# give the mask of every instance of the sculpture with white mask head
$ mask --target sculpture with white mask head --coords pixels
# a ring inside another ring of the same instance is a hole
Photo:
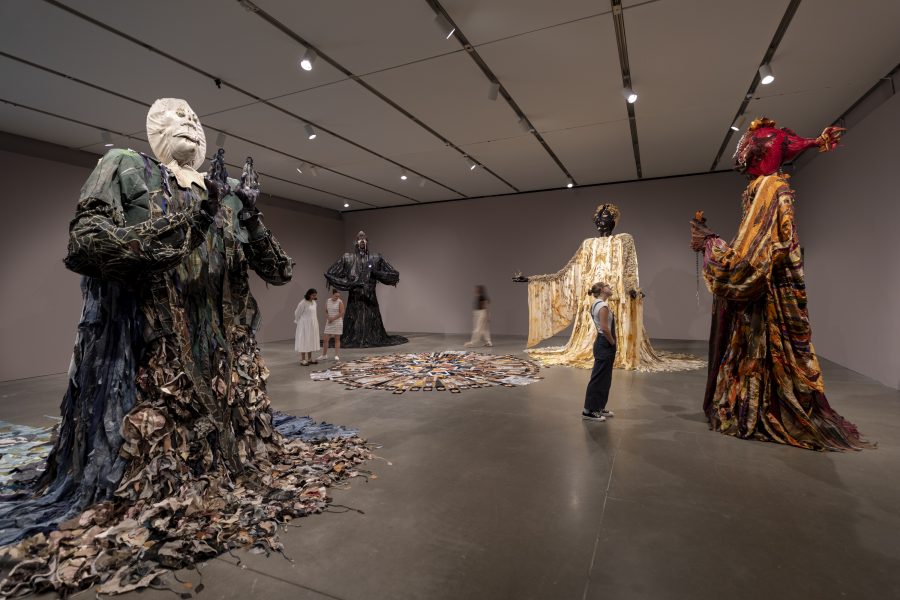
[[[243,187],[238,180],[211,181],[198,172],[207,151],[204,133],[196,114],[184,100],[165,98],[153,103],[147,118],[147,136],[157,159],[131,150],[112,149],[102,158],[82,188],[70,231],[65,266],[83,276],[84,310],[79,324],[57,438],[44,470],[28,499],[0,507],[0,546],[22,539],[38,569],[16,571],[0,584],[0,597],[14,590],[53,587],[63,595],[99,582],[102,593],[121,591],[121,586],[159,568],[141,544],[102,549],[99,536],[88,536],[83,528],[58,531],[59,545],[31,545],[32,535],[56,530],[62,521],[77,518],[93,530],[151,522],[169,523],[153,533],[154,543],[177,543],[187,564],[227,547],[256,542],[257,535],[271,535],[256,526],[262,513],[280,520],[322,510],[327,499],[301,499],[302,487],[312,485],[309,453],[295,452],[276,429],[265,384],[268,372],[254,338],[261,318],[250,288],[249,269],[268,283],[281,286],[291,280],[293,262],[263,223],[257,206],[257,173],[248,166]],[[199,514],[228,514],[232,521],[202,524],[183,515],[189,505]],[[357,438],[346,438],[349,452],[366,452]],[[91,573],[102,553],[106,555],[101,573]],[[30,579],[32,571],[51,574],[40,581]],[[59,554],[68,547],[79,548],[78,556]],[[284,435],[304,435],[306,424]],[[276,483],[271,472],[291,474]]]

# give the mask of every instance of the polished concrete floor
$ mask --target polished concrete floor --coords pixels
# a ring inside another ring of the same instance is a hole
[[[834,406],[880,446],[874,451],[823,454],[771,444],[738,440],[709,432],[700,409],[705,371],[657,375],[615,371],[610,404],[617,415],[605,423],[585,423],[579,417],[588,371],[558,367],[541,369],[545,380],[527,387],[468,390],[461,393],[348,391],[337,383],[309,381],[310,367],[299,367],[288,341],[263,346],[272,373],[268,388],[277,409],[359,427],[368,439],[382,446],[371,466],[378,478],[333,492],[336,502],[363,511],[313,516],[282,535],[290,561],[241,553],[213,560],[179,577],[205,585],[200,598],[385,599],[527,598],[566,599],[883,599],[900,597],[900,392],[823,360],[829,398]],[[64,375],[0,383],[0,419],[25,424],[48,423],[42,415],[57,415]],[[342,351],[345,360],[371,353],[462,348],[463,336],[413,335],[408,345],[373,351]],[[523,338],[495,337],[494,353],[520,353]],[[659,341],[656,347],[705,354],[704,343]],[[171,592],[148,590],[140,598],[172,599]]]

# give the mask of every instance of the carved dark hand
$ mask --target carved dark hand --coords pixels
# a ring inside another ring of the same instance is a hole
[[[705,219],[702,221],[695,219],[690,220],[691,230],[691,239],[690,246],[693,251],[697,252],[704,251],[706,239],[712,237],[716,237],[716,235],[705,223]]]
[[[241,200],[243,208],[252,212],[255,208],[259,193],[259,188],[255,188],[243,186],[239,186],[234,192],[237,197]]]
[[[211,217],[213,217],[218,213],[220,206],[221,198],[227,194],[227,185],[204,177],[204,181],[207,191],[207,198],[200,203],[201,210]]]

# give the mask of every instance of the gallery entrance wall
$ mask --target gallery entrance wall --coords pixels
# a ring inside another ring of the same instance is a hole
[[[64,372],[69,366],[77,322],[82,308],[79,276],[63,267],[69,224],[74,215],[80,189],[91,172],[91,168],[0,150],[0,157],[15,176],[7,182],[9,198],[15,198],[14,219],[0,239],[3,285],[0,299],[0,381]],[[307,212],[286,208],[286,201],[268,200],[264,196],[258,201],[266,222],[277,223],[279,238],[286,252],[297,260],[292,282],[280,288],[269,287],[257,278],[251,278],[251,288],[264,316],[258,338],[262,341],[283,340],[293,335],[293,309],[308,287],[324,288],[323,267],[342,251],[342,224],[339,213],[316,209]]]
[[[695,256],[688,246],[687,224],[697,209],[706,208],[708,219],[723,231],[734,231],[740,219],[738,198],[746,180],[735,172],[718,173],[425,205],[346,213],[345,218],[345,244],[362,228],[367,232],[372,248],[389,256],[402,277],[398,287],[378,289],[385,324],[393,331],[451,333],[468,333],[471,329],[471,294],[474,285],[485,285],[491,300],[493,334],[528,335],[527,285],[511,281],[514,272],[521,271],[524,276],[552,273],[564,267],[585,239],[598,236],[592,219],[597,205],[612,201],[622,210],[614,233],[630,233],[635,241],[642,289],[647,295],[644,302],[644,321],[649,337],[672,339],[706,339],[709,332],[710,297],[701,281],[698,307]]]

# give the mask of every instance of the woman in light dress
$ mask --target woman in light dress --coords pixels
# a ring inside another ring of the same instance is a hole
[[[334,337],[335,349],[335,353],[334,360],[339,362],[340,340],[343,330],[343,319],[345,311],[345,307],[339,290],[334,289],[331,296],[326,303],[326,322],[324,330],[324,336],[322,352],[318,359],[327,359],[327,354],[330,339]]]
[[[306,293],[295,310],[294,320],[296,324],[295,343],[295,352],[300,353],[300,366],[307,366],[311,364],[317,364],[317,360],[312,360],[312,353],[319,350],[320,338],[317,316],[317,291],[311,288]]]
[[[468,348],[476,345],[483,341],[485,347],[491,347],[492,345],[489,327],[489,317],[488,310],[490,302],[484,285],[476,285],[474,291],[475,297],[473,313],[473,332],[470,341],[464,344]]]

